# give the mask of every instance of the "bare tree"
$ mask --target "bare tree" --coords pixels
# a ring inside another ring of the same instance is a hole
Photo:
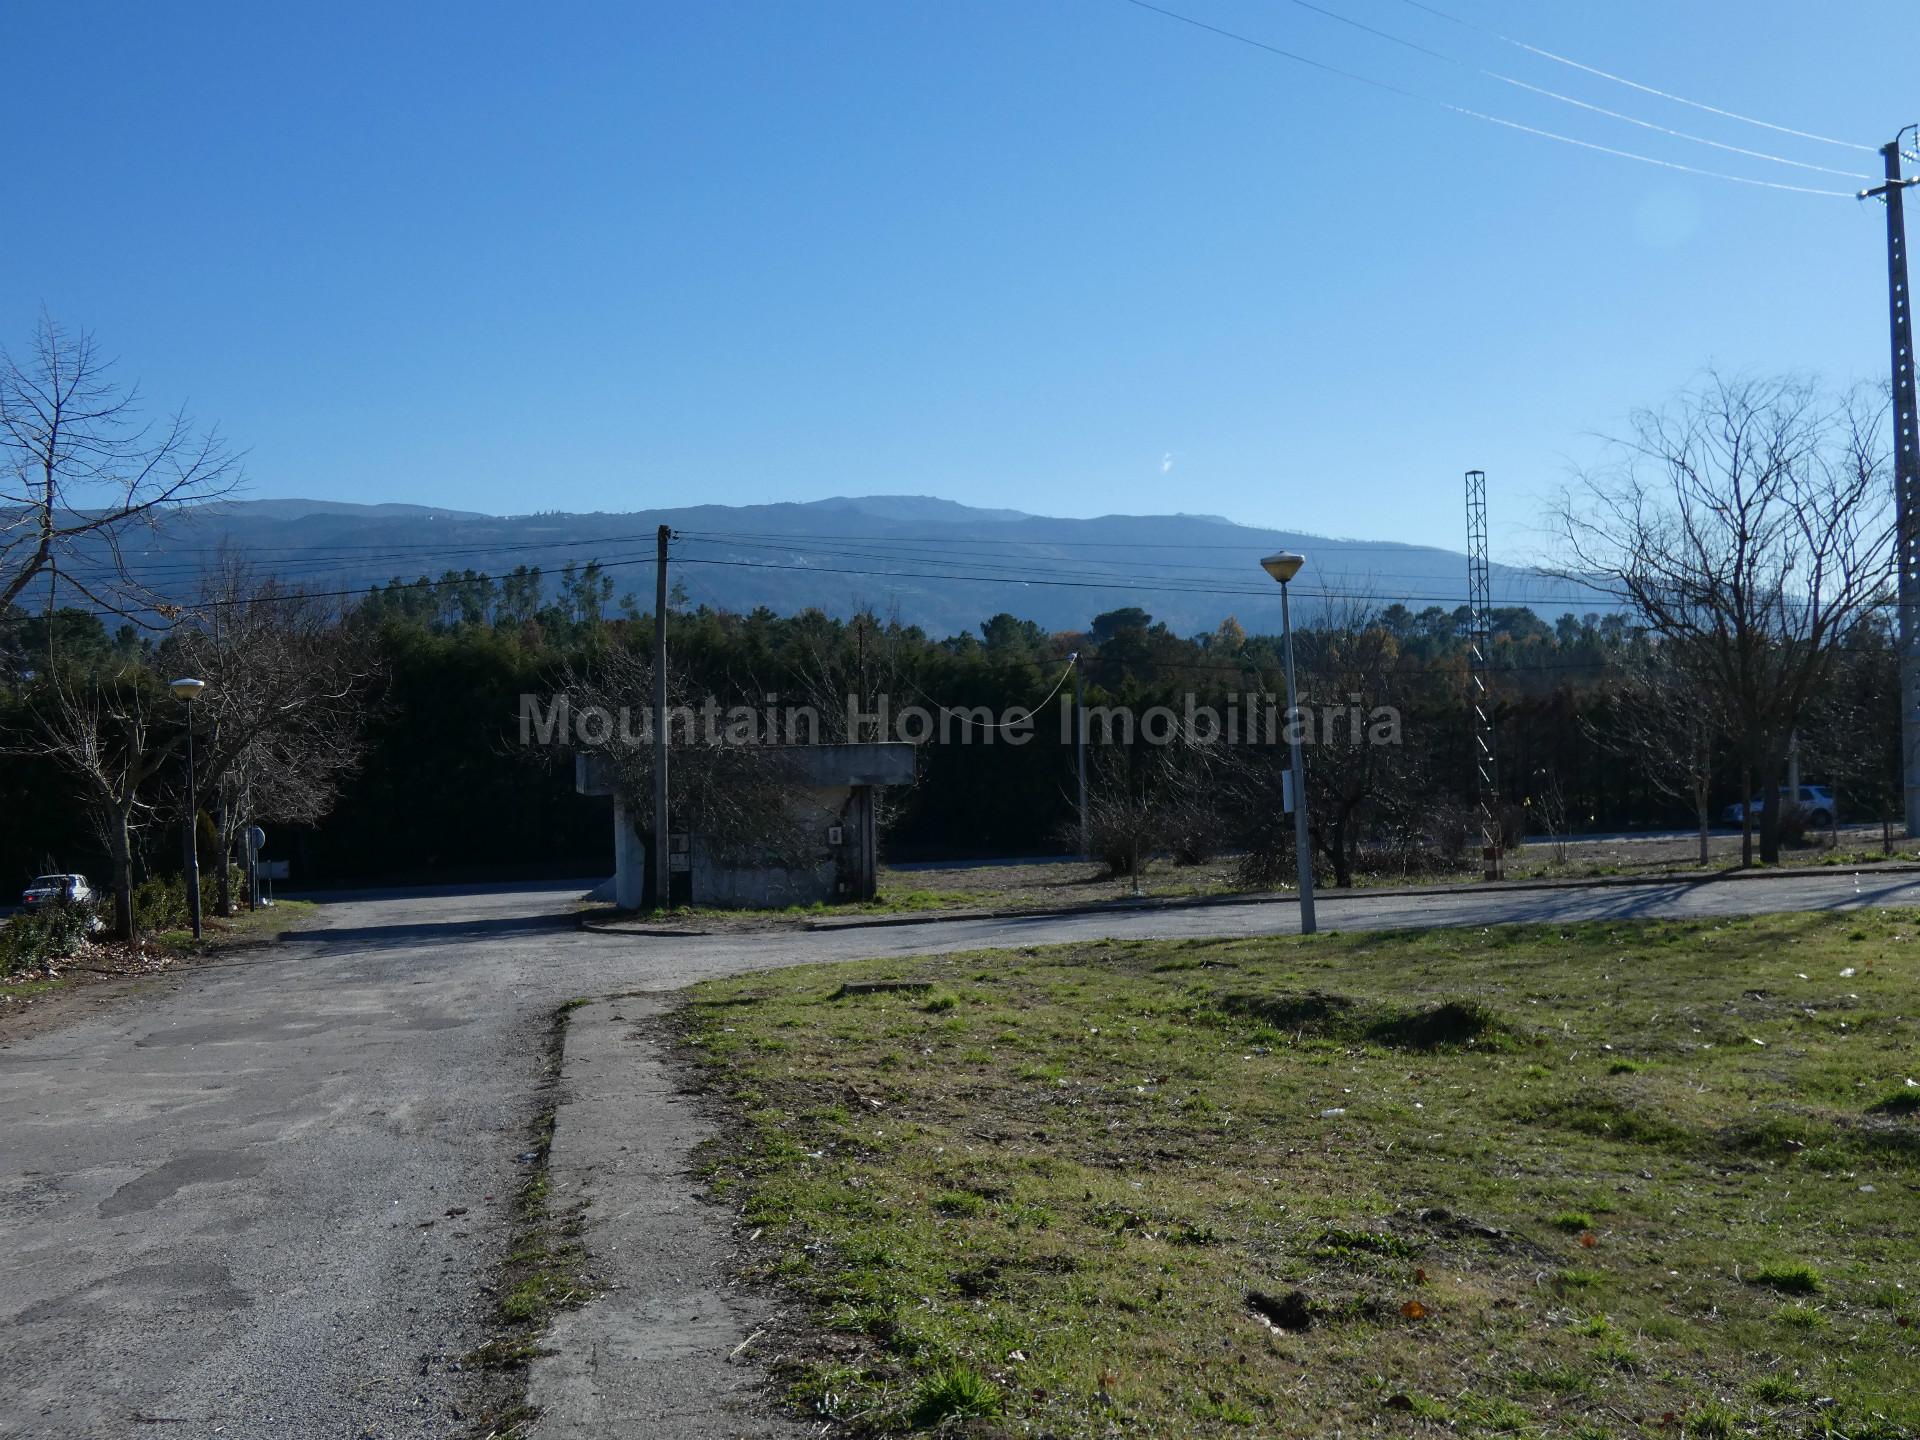
[[[1778,796],[1791,733],[1833,667],[1838,646],[1870,606],[1886,598],[1895,531],[1881,435],[1885,408],[1857,390],[1835,399],[1802,378],[1738,379],[1712,374],[1663,410],[1640,412],[1609,467],[1583,475],[1553,516],[1566,550],[1565,572],[1622,600],[1691,668],[1695,684],[1717,695],[1742,769],[1743,793]],[[1779,859],[1781,805],[1769,802],[1762,813],[1761,859]],[[1750,825],[1743,842],[1743,863],[1752,860]]]
[[[151,523],[171,509],[224,496],[238,481],[238,459],[212,430],[198,434],[183,411],[156,422],[140,421],[137,390],[116,384],[90,333],[65,330],[44,313],[24,357],[0,349],[0,613],[40,578],[56,576],[94,606],[120,615],[149,601],[130,580],[121,546],[128,527]]]
[[[1883,851],[1891,855],[1893,818],[1901,813],[1904,792],[1901,749],[1899,654],[1890,616],[1868,616],[1846,643],[1832,679],[1820,692],[1800,733],[1803,767],[1838,788],[1836,810],[1850,811],[1856,821],[1874,817],[1880,821]],[[1837,828],[1837,812],[1830,821]]]
[[[40,755],[56,761],[75,780],[75,799],[95,829],[110,862],[114,934],[129,938],[135,933],[132,903],[135,831],[153,814],[152,792],[186,732],[170,712],[179,708],[152,674],[138,665],[76,677],[57,669],[39,679],[31,698],[32,731],[11,747],[12,753]]]
[[[269,581],[256,582],[244,566],[228,560],[208,585],[201,607],[176,626],[161,652],[163,662],[209,682],[192,711],[198,786],[203,802],[221,802],[219,887],[222,911],[229,901],[226,859],[238,830],[257,817],[311,822],[329,810],[340,780],[359,760],[368,689],[375,673],[369,643],[312,598]],[[133,935],[132,892],[138,830],[164,808],[177,813],[185,788],[173,759],[185,739],[189,712],[169,694],[163,676],[145,661],[88,665],[49,664],[28,690],[29,730],[10,750],[52,759],[75,779],[75,797],[95,827],[111,866],[116,931]]]
[[[1715,749],[1723,730],[1721,692],[1709,665],[1680,658],[1681,642],[1666,642],[1631,657],[1613,688],[1613,708],[1602,723],[1583,716],[1582,727],[1600,744],[1634,763],[1637,772],[1658,792],[1689,805],[1697,825],[1699,865],[1706,866],[1710,860],[1711,796]]]
[[[1549,765],[1541,771],[1531,786],[1527,807],[1548,838],[1553,864],[1565,866],[1568,856],[1568,836],[1571,830],[1565,793],[1558,770]]]
[[[255,822],[313,823],[330,812],[342,781],[357,768],[364,752],[364,732],[380,670],[376,647],[364,630],[343,625],[330,602],[258,574],[232,551],[223,551],[202,586],[200,599],[171,636],[169,661],[208,684],[195,706],[197,779],[203,803],[214,808],[221,860],[217,878],[219,914],[231,908],[229,868],[239,835]]]
[[[1299,636],[1301,708],[1318,711],[1306,759],[1313,842],[1334,868],[1336,885],[1351,886],[1356,843],[1366,822],[1403,820],[1415,805],[1414,758],[1401,742],[1398,715],[1407,698],[1398,644],[1369,601],[1333,601],[1318,623]]]

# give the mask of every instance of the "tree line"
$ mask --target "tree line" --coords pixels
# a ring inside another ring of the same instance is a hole
[[[125,535],[164,510],[206,500],[234,477],[225,449],[177,416],[151,433],[135,428],[91,345],[46,325],[28,357],[0,362],[0,433],[14,478],[0,535],[0,875],[95,868],[112,882],[116,923],[130,930],[132,886],[184,859],[185,754],[191,726],[201,857],[221,885],[247,825],[265,823],[306,883],[604,868],[610,846],[604,805],[572,794],[570,754],[518,743],[522,698],[569,692],[643,709],[651,690],[651,621],[596,563],[420,575],[345,598],[301,588],[221,553],[178,595],[151,594],[112,562]],[[1708,380],[1639,417],[1606,466],[1580,477],[1554,512],[1568,573],[1597,591],[1591,612],[1547,618],[1510,606],[1486,616],[1508,831],[1707,825],[1720,805],[1775,790],[1796,747],[1804,776],[1836,785],[1854,818],[1894,817],[1900,801],[1897,665],[1891,619],[1891,502],[1874,403],[1797,380]],[[868,606],[845,617],[689,606],[676,592],[668,618],[671,692],[735,705],[808,704],[829,740],[864,739],[882,700],[954,712],[1019,713],[1068,685],[1069,656],[1090,707],[1252,712],[1246,697],[1283,694],[1280,636],[1248,633],[1230,617],[1209,633],[1178,635],[1139,608],[1115,608],[1061,633],[1002,612],[967,633],[939,637]],[[1303,613],[1296,644],[1304,706],[1395,717],[1390,742],[1365,725],[1329,724],[1308,748],[1315,859],[1341,883],[1365,868],[1458,856],[1472,831],[1473,771],[1467,690],[1473,618],[1466,609],[1355,596]],[[1168,738],[1100,735],[1093,745],[1090,839],[1116,870],[1151,852],[1243,851],[1250,880],[1285,873],[1292,836],[1275,802],[1287,750],[1281,733],[1221,746],[1182,726]],[[1076,757],[1055,700],[1025,743],[927,743],[915,787],[888,797],[887,847],[894,858],[1041,853],[1079,844]],[[754,841],[751,759],[717,745],[676,762],[680,813]],[[1783,807],[1769,805],[1747,840],[1763,860],[1779,857]],[[191,708],[167,692],[180,674],[209,682]],[[634,756],[624,783],[644,786],[646,757]]]

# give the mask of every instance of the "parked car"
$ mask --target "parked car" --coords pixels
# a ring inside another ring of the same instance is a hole
[[[1807,823],[1813,828],[1824,829],[1836,825],[1839,817],[1837,799],[1829,786],[1803,785],[1799,787],[1797,803],[1788,787],[1781,787],[1777,793],[1783,802],[1798,804],[1806,814]],[[1740,826],[1744,824],[1748,804],[1735,802],[1723,811],[1722,820],[1726,825]],[[1750,802],[1757,823],[1766,810],[1766,796],[1755,796]]]
[[[22,894],[22,904],[30,910],[52,901],[64,900],[71,903],[86,903],[95,896],[83,874],[50,874],[35,878]]]

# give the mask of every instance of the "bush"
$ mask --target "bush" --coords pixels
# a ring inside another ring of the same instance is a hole
[[[90,904],[56,900],[45,903],[38,909],[13,916],[0,929],[0,975],[10,976],[26,971],[42,969],[75,953],[95,922],[95,912]]]
[[[1451,843],[1450,833],[1441,843],[1429,844],[1413,839],[1392,841],[1358,850],[1354,857],[1354,870],[1367,874],[1407,876],[1427,876],[1471,871],[1475,865],[1462,852],[1462,848]]]
[[[1237,863],[1236,870],[1240,883],[1247,888],[1265,890],[1277,889],[1290,882],[1296,875],[1292,835],[1263,830],[1252,838]]]
[[[141,933],[185,929],[191,924],[185,878],[181,873],[163,876],[152,876],[135,888],[132,898],[133,917],[136,930]],[[204,918],[217,914],[217,874],[202,871],[200,885]],[[243,904],[247,893],[244,869],[232,867],[229,874],[230,892],[236,904]]]
[[[184,878],[179,875],[150,877],[133,890],[132,909],[135,930],[140,933],[183,928],[189,923],[188,908]]]
[[[1101,862],[1110,878],[1133,875],[1136,856],[1142,874],[1149,867],[1151,852],[1164,838],[1163,816],[1154,805],[1128,794],[1095,790],[1089,795],[1087,811],[1087,842],[1091,859]],[[1070,825],[1061,830],[1077,846],[1079,827]]]
[[[1160,825],[1175,863],[1187,866],[1207,864],[1218,855],[1221,845],[1222,818],[1216,809],[1195,797],[1183,797],[1164,807]]]

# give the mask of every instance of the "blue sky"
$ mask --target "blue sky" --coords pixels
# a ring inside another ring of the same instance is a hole
[[[9,219],[0,237],[0,338],[17,348],[41,307],[96,332],[155,403],[189,402],[249,452],[250,494],[440,504],[505,513],[906,492],[1064,515],[1185,510],[1331,534],[1460,545],[1462,469],[1488,469],[1497,553],[1517,560],[1535,545],[1539,503],[1634,405],[1659,400],[1708,365],[1879,380],[1886,371],[1884,228],[1879,206],[1727,184],[1554,144],[1293,64],[1118,1],[715,0],[697,5],[24,5],[8,18]],[[1785,125],[1876,145],[1915,115],[1891,42],[1906,32],[1892,3],[1533,6],[1513,0],[1438,0],[1455,15],[1635,79]],[[1743,175],[1849,190],[1852,182],[1691,145],[1552,102],[1475,73],[1481,66],[1673,127],[1815,164],[1874,171],[1879,157],[1721,120],[1538,58],[1394,0],[1317,2],[1469,63],[1438,62],[1279,0],[1166,0],[1168,7],[1409,89],[1593,141]]]

